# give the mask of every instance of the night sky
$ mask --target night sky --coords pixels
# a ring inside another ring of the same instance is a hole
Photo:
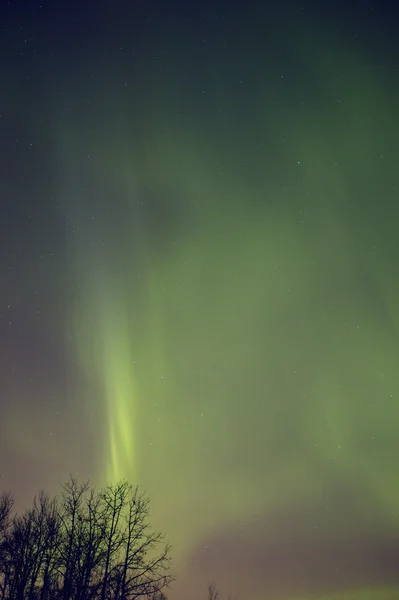
[[[42,487],[53,494],[70,473],[98,484],[124,478],[150,492],[153,524],[172,542],[176,582],[169,593],[170,600],[205,600],[207,581],[216,580],[222,594],[232,593],[241,600],[312,599],[399,599],[399,11],[386,2],[169,2],[157,0],[0,1],[0,486],[14,491],[21,511]]]

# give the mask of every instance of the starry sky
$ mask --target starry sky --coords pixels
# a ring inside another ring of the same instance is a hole
[[[388,2],[315,3],[310,1],[165,3],[159,0],[11,1],[0,3],[0,410],[0,488],[14,490],[20,511],[42,487],[53,494],[70,473],[97,483],[124,478],[150,492],[153,524],[172,541],[176,582],[169,593],[170,600],[205,599],[207,581],[215,580],[223,594],[231,593],[241,600],[289,599],[350,600],[399,598],[399,436],[399,286],[398,273],[399,165],[399,48],[396,31],[399,14]]]

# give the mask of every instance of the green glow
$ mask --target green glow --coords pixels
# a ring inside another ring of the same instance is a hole
[[[126,477],[144,486],[152,495],[155,524],[167,528],[179,566],[188,558],[190,548],[212,534],[216,522],[221,529],[252,515],[269,518],[282,507],[307,507],[336,489],[347,488],[359,516],[347,532],[338,511],[330,515],[329,527],[340,535],[358,534],[373,519],[381,520],[383,530],[399,523],[399,485],[396,468],[391,467],[399,452],[397,429],[399,376],[395,359],[398,329],[399,290],[394,262],[387,260],[387,240],[375,224],[374,174],[378,190],[382,168],[393,178],[388,155],[396,153],[397,137],[389,109],[390,96],[372,75],[351,77],[365,66],[336,53],[336,67],[324,76],[321,49],[311,63],[320,88],[331,100],[333,118],[324,122],[308,98],[299,116],[276,104],[256,117],[265,125],[258,138],[268,139],[269,112],[281,130],[275,152],[288,181],[275,176],[268,149],[257,145],[247,149],[249,167],[240,168],[240,135],[227,160],[223,150],[227,142],[214,137],[212,126],[188,120],[191,127],[173,123],[159,106],[141,117],[149,131],[145,157],[158,181],[176,182],[193,205],[191,222],[172,233],[159,254],[150,250],[159,231],[138,235],[128,136],[121,134],[121,148],[105,149],[97,164],[100,183],[108,178],[132,201],[125,213],[127,228],[123,237],[111,230],[107,259],[92,250],[79,274],[80,286],[76,306],[76,327],[80,360],[105,404],[104,456],[99,458],[99,471],[111,478]],[[100,273],[95,285],[86,282],[82,273]],[[85,239],[78,239],[77,248],[85,248]],[[384,146],[385,164],[377,144]],[[259,97],[268,97],[266,84]],[[394,212],[383,217],[394,222]]]
[[[135,425],[137,418],[137,386],[135,380],[135,362],[132,350],[131,335],[131,320],[119,294],[111,287],[104,286],[89,293],[83,305],[89,310],[79,322],[78,331],[78,340],[88,336],[81,352],[82,362],[91,382],[96,384],[94,389],[99,389],[106,404],[104,418],[106,435],[105,444],[106,450],[104,455],[105,465],[105,479],[114,481],[119,479],[129,472],[133,478],[136,472]]]
[[[134,383],[134,362],[130,348],[129,333],[129,323],[122,311],[118,312],[118,305],[114,304],[112,309],[117,313],[110,328],[110,319],[104,319],[104,333],[102,374],[107,405],[107,419],[109,435],[110,456],[108,472],[108,477],[114,481],[120,479],[128,473],[133,477],[136,469],[135,460],[135,424],[137,420],[136,410],[137,394]]]

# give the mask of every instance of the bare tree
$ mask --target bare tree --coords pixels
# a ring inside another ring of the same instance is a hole
[[[37,561],[41,542],[40,538],[41,534],[40,529],[36,529],[37,524],[36,519],[35,510],[31,508],[26,511],[23,515],[14,517],[8,537],[6,546],[8,569],[7,573],[9,585],[9,598],[13,600],[24,600],[35,581],[36,574],[38,569]]]
[[[0,496],[0,542],[2,542],[4,535],[8,528],[10,524],[10,519],[12,514],[12,510],[14,505],[14,498],[11,492],[3,492]]]
[[[75,597],[74,583],[76,582],[76,570],[78,563],[81,542],[80,538],[81,530],[81,526],[84,516],[84,498],[89,488],[89,482],[80,482],[71,476],[69,480],[62,486],[59,516],[60,515],[62,537],[60,547],[60,561],[59,568],[60,586],[62,590],[61,596],[62,600],[68,600]]]
[[[79,536],[81,540],[77,565],[77,600],[83,600],[96,596],[96,590],[100,590],[101,573],[102,575],[101,566],[104,554],[104,543],[105,533],[103,525],[101,521],[102,507],[102,500],[100,495],[91,487],[87,496],[85,504],[85,513],[80,521]]]
[[[42,491],[38,498],[34,500],[32,512],[33,520],[33,536],[34,544],[33,551],[31,556],[32,566],[29,582],[28,597],[31,598],[37,597],[35,593],[36,588],[40,589],[42,593],[39,595],[45,597],[46,589],[49,582],[49,576],[55,564],[54,559],[58,558],[57,543],[59,539],[59,522],[56,501],[51,499]],[[43,578],[46,578],[46,586],[43,585]]]
[[[129,486],[126,481],[122,481],[114,485],[108,485],[104,490],[102,494],[102,525],[104,533],[105,547],[105,559],[102,580],[101,600],[105,600],[107,596],[108,585],[110,576],[112,572],[117,570],[118,563],[124,543],[124,532],[121,526],[121,520],[122,514],[127,505],[128,500]]]
[[[10,520],[12,505],[11,497],[0,498],[0,531],[1,537],[0,586],[0,600],[133,600],[139,596],[153,600],[167,600],[162,591],[172,580],[170,572],[170,548],[165,542],[162,534],[154,532],[149,523],[149,498],[124,481],[108,486],[98,492],[86,482],[80,483],[73,477],[63,486],[61,495],[53,499],[42,493],[34,501],[32,508]]]
[[[173,579],[170,575],[171,560],[170,555],[170,546],[165,543],[163,534],[154,532],[149,523],[149,498],[136,487],[128,486],[129,493],[127,509],[124,515],[124,538],[122,550],[122,559],[118,566],[116,581],[115,600],[131,600],[140,596],[151,597],[158,597],[162,590],[170,584]]]
[[[57,550],[55,536],[58,530],[56,524],[58,520],[56,509],[56,503],[42,492],[34,501],[32,508],[28,509],[20,516],[14,516],[3,540],[2,549],[1,577],[2,581],[2,598],[13,600],[36,599],[37,597],[46,598],[45,592],[48,586],[49,576],[54,565],[53,558]]]
[[[207,600],[218,600],[219,596],[219,593],[217,588],[215,582],[210,582],[208,585],[208,596]]]
[[[207,600],[218,600],[219,598],[219,592],[215,583],[216,582],[210,582],[207,587],[208,593]],[[229,594],[228,599],[229,600],[236,600],[234,597]]]
[[[39,588],[40,592],[36,596],[42,600],[53,600],[57,586],[57,570],[60,560],[60,554],[59,550],[61,545],[62,538],[61,523],[58,507],[58,503],[56,498],[52,499],[45,497],[45,503],[44,544],[41,560],[41,567]]]
[[[9,568],[9,564],[7,558],[7,546],[8,534],[11,523],[12,512],[14,504],[14,498],[10,492],[3,492],[0,496],[0,599],[6,598],[10,579],[8,574]]]

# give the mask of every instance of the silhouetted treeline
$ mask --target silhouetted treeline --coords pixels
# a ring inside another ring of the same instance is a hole
[[[165,598],[162,591],[172,580],[170,572],[170,548],[164,541],[164,535],[153,531],[149,523],[149,498],[136,488],[123,481],[97,491],[87,483],[80,483],[72,477],[63,487],[58,497],[51,498],[42,492],[22,515],[13,515],[13,497],[9,494],[2,494],[0,498],[0,600],[132,600],[140,596],[154,600]]]

